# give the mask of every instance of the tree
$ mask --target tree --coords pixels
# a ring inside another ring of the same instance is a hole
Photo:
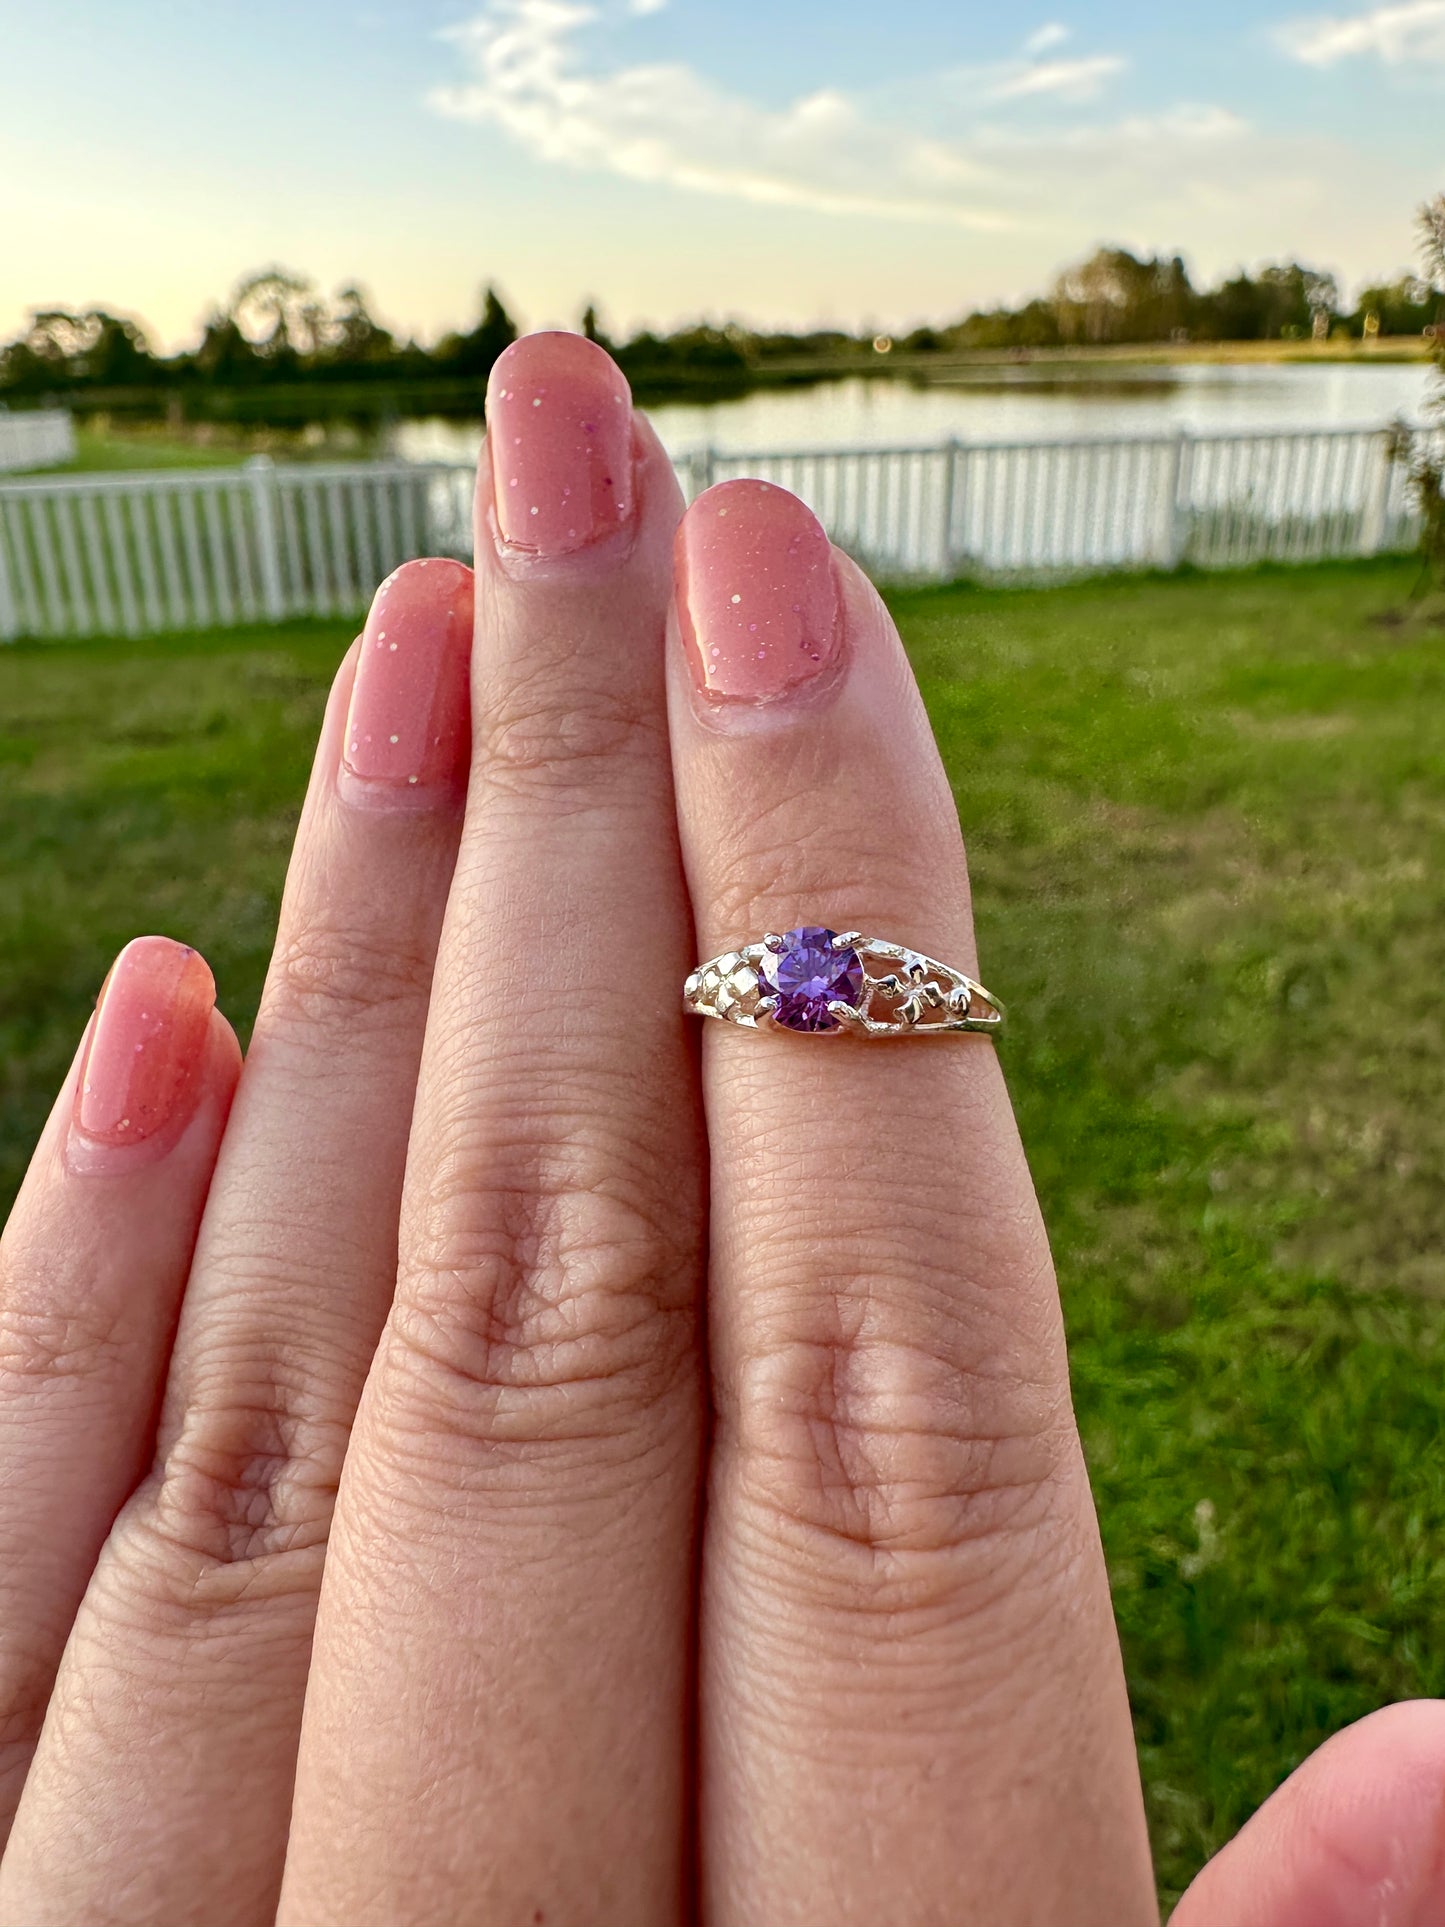
[[[1052,298],[1061,339],[1093,343],[1165,341],[1188,327],[1195,295],[1181,257],[1140,259],[1123,248],[1104,247],[1058,276]]]
[[[396,338],[371,315],[366,294],[357,284],[349,284],[338,290],[335,308],[326,316],[321,329],[320,359],[329,364],[350,370],[375,368],[393,361],[397,353]]]
[[[1197,300],[1198,331],[1204,338],[1222,340],[1304,339],[1315,333],[1317,317],[1323,316],[1325,328],[1338,313],[1340,298],[1336,278],[1328,272],[1291,262],[1267,265],[1254,276],[1242,271]]]
[[[613,345],[602,325],[598,310],[595,304],[589,302],[582,315],[582,332],[585,338],[604,348],[609,353],[613,352]]]
[[[1437,319],[1445,319],[1445,296],[1436,291],[1423,275],[1403,271],[1392,282],[1362,288],[1350,324],[1353,333],[1363,333],[1367,315],[1376,315],[1379,333],[1388,336],[1418,336],[1431,327]]]
[[[709,383],[744,387],[750,370],[745,353],[730,331],[702,324],[663,336],[644,330],[614,350],[616,360],[631,383],[646,382],[653,386],[682,392],[700,377]]]
[[[34,311],[25,334],[6,348],[0,358],[0,385],[19,393],[39,393],[66,387],[117,387],[153,383],[161,367],[139,322],[98,308],[77,313],[59,309]]]
[[[196,372],[215,385],[225,387],[252,382],[265,377],[266,365],[253,344],[243,333],[232,315],[224,311],[214,311],[206,320],[201,341],[191,360]]]
[[[482,315],[476,327],[466,334],[448,336],[437,346],[436,359],[451,374],[485,380],[498,357],[517,337],[517,328],[494,287],[489,284],[484,292]]]
[[[325,332],[326,312],[310,278],[279,267],[271,267],[244,277],[233,292],[229,312],[260,358],[278,369],[291,367],[316,353]]]
[[[89,311],[82,319],[87,337],[76,372],[79,378],[94,386],[106,388],[147,384],[156,378],[158,364],[142,326],[128,317],[119,317],[98,309]]]

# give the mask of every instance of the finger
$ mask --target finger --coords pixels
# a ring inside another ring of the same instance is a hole
[[[647,430],[631,428],[624,380],[601,351],[575,336],[539,336],[519,343],[497,362],[488,399],[491,465],[479,488],[476,740],[467,819],[440,957],[404,1206],[398,1296],[359,1415],[325,1581],[281,1918],[302,1927],[582,1920],[633,1927],[676,1918],[681,1902],[688,1627],[700,1415],[695,1329],[702,1154],[695,1077],[671,982],[689,943],[671,799],[661,671],[670,541],[680,502],[667,457]]]
[[[153,1447],[157,1407],[181,1292],[241,1059],[234,1035],[214,1008],[214,982],[197,952],[158,936],[130,943],[112,967],[80,1050],[44,1131],[0,1243],[0,1848],[9,1830],[71,1624],[112,1521],[144,1471]]]
[[[34,1927],[80,1919],[257,1923],[274,1917],[321,1564],[350,1421],[395,1282],[397,1210],[434,954],[459,830],[467,760],[471,577],[458,563],[411,563],[380,589],[364,634],[334,687],[287,883],[276,948],[202,1228],[163,1408],[156,1469],[116,1525],[78,1619],[0,1876],[0,1918]]]
[[[710,1326],[717,1417],[704,1562],[701,1815],[705,1901],[715,1922],[1107,1921],[1146,1921],[1154,1907],[1129,1720],[1097,1533],[1070,1405],[1057,1298],[1041,1225],[992,1041],[970,1035],[869,1041],[706,1024],[704,1082],[712,1167]],[[799,502],[781,490],[753,481],[724,484],[693,503],[678,535],[679,619],[672,655],[671,723],[685,864],[704,959],[793,926],[821,924],[906,944],[973,972],[968,887],[956,816],[910,671],[884,607]]]
[[[1407,1702],[1383,1709],[1331,1738],[1277,1790],[1237,1836],[1201,1871],[1171,1917],[1171,1927],[1362,1927],[1433,1927],[1445,1917],[1445,1702]]]

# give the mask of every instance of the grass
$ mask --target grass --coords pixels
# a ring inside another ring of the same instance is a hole
[[[86,425],[77,425],[75,460],[47,473],[104,473],[142,470],[240,465],[249,451],[234,441],[208,440],[138,423],[124,430]]]
[[[1389,562],[1213,577],[1115,580],[1044,591],[930,590],[895,596],[969,831],[984,969],[1016,1012],[1007,1066],[1059,1258],[1079,1404],[1120,1617],[1163,1893],[1168,1896],[1327,1733],[1389,1699],[1445,1692],[1445,1035],[1445,635],[1378,622],[1406,594],[1411,565]],[[0,1197],[15,1183],[113,949],[143,928],[185,934],[212,958],[228,1012],[244,1026],[255,1006],[322,692],[348,634],[323,626],[144,643],[24,646],[0,653]]]
[[[286,462],[309,459],[346,460],[377,453],[377,437],[343,423],[297,429],[249,428],[205,423],[177,426],[137,419],[119,423],[105,415],[78,422],[74,460],[32,471],[39,480],[47,476],[184,468],[240,466],[254,454],[265,453]]]

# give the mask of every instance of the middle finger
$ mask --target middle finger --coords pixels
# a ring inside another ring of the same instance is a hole
[[[488,397],[491,471],[479,489],[473,762],[466,824],[439,962],[403,1211],[399,1291],[358,1418],[325,1576],[280,1918],[305,1926],[549,1919],[641,1926],[677,1917],[682,1883],[685,1705],[700,1415],[696,1322],[703,1154],[695,1072],[674,996],[690,938],[674,823],[663,688],[663,629],[679,495],[663,450],[631,417],[625,381],[599,348],[560,334],[520,341],[496,364]]]

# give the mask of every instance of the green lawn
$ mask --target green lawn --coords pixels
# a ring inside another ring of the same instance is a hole
[[[1170,1895],[1286,1772],[1335,1727],[1394,1697],[1445,1692],[1445,1025],[1445,634],[1403,630],[1377,619],[1402,601],[1413,570],[1393,562],[1202,578],[1112,580],[1048,591],[925,590],[894,597],[952,772],[971,846],[984,973],[1015,1013],[1006,1061],[1060,1261],[1080,1407],[1121,1618],[1163,1888]],[[214,964],[226,1010],[244,1026],[254,1008],[323,690],[349,632],[318,626],[150,643],[23,646],[0,652],[0,1192],[13,1186],[113,949],[137,930],[160,929],[196,941]]]
[[[37,480],[50,475],[127,472],[162,469],[239,466],[256,453],[268,453],[279,461],[292,462],[305,459],[350,460],[377,453],[377,437],[340,422],[321,432],[200,424],[177,430],[155,421],[112,424],[81,423],[77,429],[75,459],[69,463],[32,472]]]
[[[240,465],[249,451],[240,441],[217,438],[210,441],[174,434],[156,425],[138,424],[128,428],[96,428],[84,425],[77,427],[75,460],[58,469],[49,469],[40,473],[132,472],[141,470]]]

